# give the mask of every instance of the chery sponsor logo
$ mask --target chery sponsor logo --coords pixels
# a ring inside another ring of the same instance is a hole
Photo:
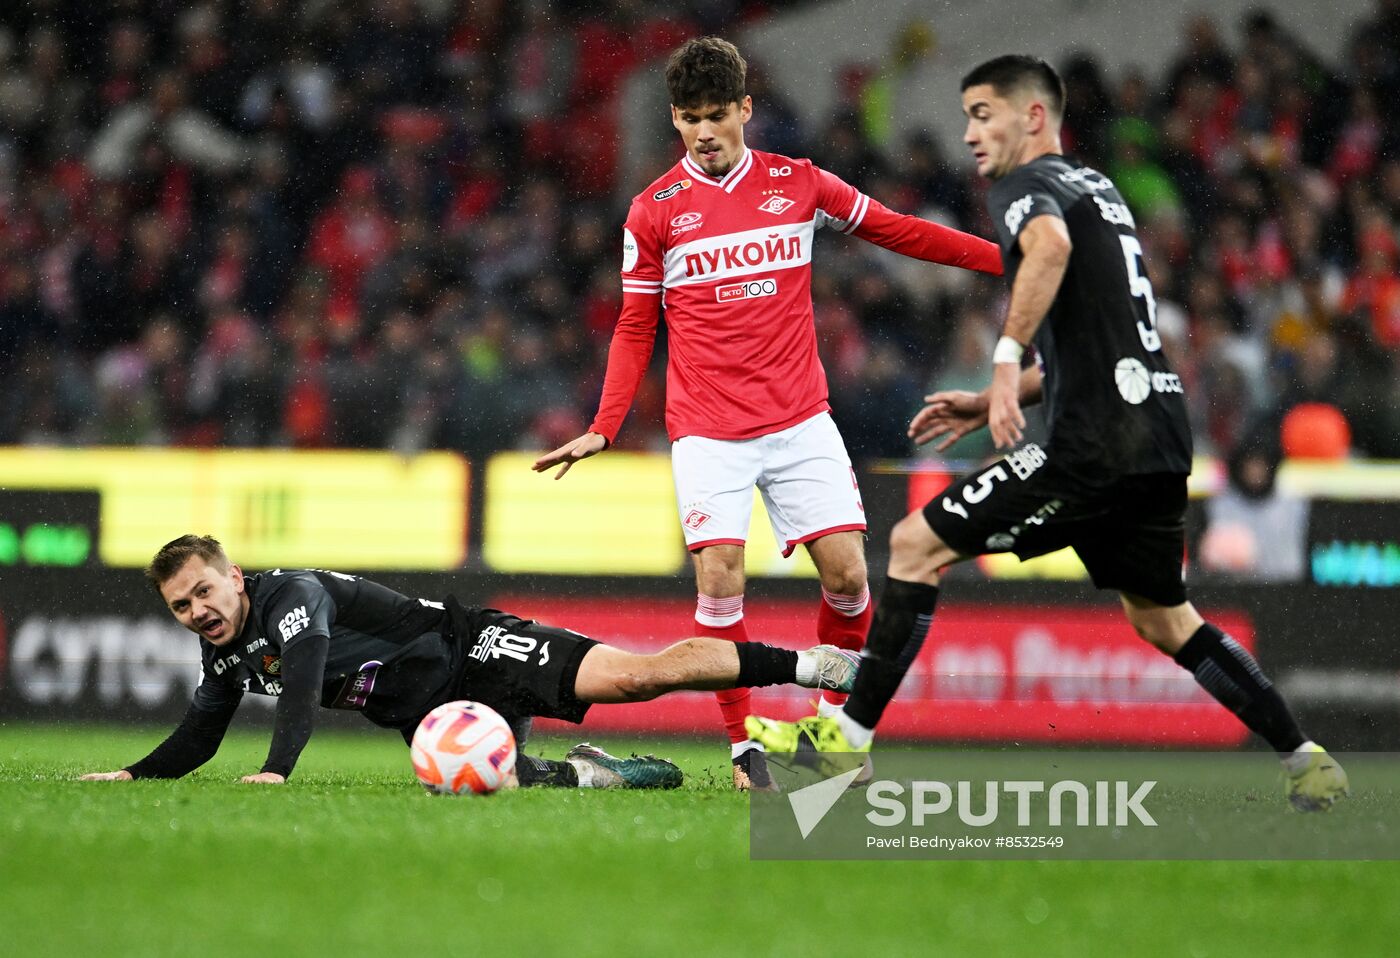
[[[765,278],[737,284],[718,286],[716,292],[718,302],[727,302],[736,300],[758,298],[772,296],[776,294],[778,288],[775,278]]]
[[[703,214],[695,210],[677,215],[671,221],[671,235],[673,236],[699,229],[702,225]]]

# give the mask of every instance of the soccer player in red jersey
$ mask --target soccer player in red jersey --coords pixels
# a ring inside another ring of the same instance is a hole
[[[663,304],[669,333],[666,415],[681,524],[696,569],[698,633],[742,642],[748,639],[743,620],[744,552],[755,485],[760,490],[777,540],[788,554],[804,544],[819,573],[823,594],[817,629],[821,642],[855,650],[863,644],[871,615],[863,545],[865,515],[848,454],[829,413],[827,381],[818,354],[810,289],[811,244],[816,230],[826,226],[912,257],[999,274],[1002,260],[994,243],[888,209],[809,161],[749,150],[742,134],[754,107],[745,92],[746,64],[731,42],[709,37],[689,40],[672,54],[665,69],[673,121],[686,149],[680,161],[633,199],[623,233],[623,305],[612,341],[600,409],[588,432],[534,462],[536,472],[559,466],[558,479],[576,462],[601,452],[616,437],[648,365]],[[716,693],[731,741],[736,788],[768,787],[760,745],[747,739],[748,691]],[[846,697],[826,694],[818,709],[833,715]]]

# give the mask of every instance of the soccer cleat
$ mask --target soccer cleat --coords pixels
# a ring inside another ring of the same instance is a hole
[[[1350,795],[1348,777],[1338,762],[1316,743],[1308,742],[1285,760],[1286,779],[1285,792],[1292,806],[1300,812],[1328,811],[1342,798]]]
[[[734,788],[739,791],[777,792],[779,789],[771,777],[763,750],[758,748],[750,748],[733,757],[732,762]]]
[[[683,773],[675,764],[650,754],[622,759],[588,743],[579,743],[566,754],[565,759],[578,773],[580,787],[604,788],[661,789],[679,788],[683,780]]]
[[[860,655],[856,652],[840,648],[833,645],[819,645],[804,651],[815,658],[815,677],[812,683],[798,683],[807,687],[817,689],[827,689],[844,693],[848,693],[853,689],[856,675],[860,665]]]
[[[850,764],[841,769],[841,763],[822,759],[824,755],[869,753],[870,743],[861,748],[856,748],[847,740],[835,717],[811,716],[794,723],[777,721],[750,715],[746,720],[746,729],[750,738],[763,744],[769,752],[794,755],[797,762],[825,773],[834,773],[848,769]]]

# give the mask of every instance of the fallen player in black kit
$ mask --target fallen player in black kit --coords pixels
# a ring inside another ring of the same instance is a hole
[[[179,778],[213,757],[245,692],[278,697],[271,747],[261,771],[241,778],[244,783],[285,783],[313,731],[316,706],[359,711],[372,723],[399,731],[407,744],[423,716],[442,703],[466,698],[489,705],[509,721],[522,745],[534,715],[580,723],[591,704],[642,702],[676,690],[709,690],[791,683],[814,689],[850,690],[858,662],[856,654],[825,645],[797,652],[757,643],[738,644],[713,638],[688,638],[652,655],[631,654],[571,631],[530,621],[496,610],[407,597],[367,579],[323,570],[275,570],[246,577],[213,537],[185,535],[163,546],[145,572],[180,625],[200,635],[203,674],[186,715],[174,732],[145,758],[120,770],[84,775],[87,780]],[[676,787],[682,775],[675,765],[650,756],[618,759],[590,745],[579,745],[560,763],[521,754],[517,767],[520,784],[593,787]]]

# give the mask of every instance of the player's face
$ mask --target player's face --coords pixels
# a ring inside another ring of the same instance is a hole
[[[964,140],[971,149],[979,175],[994,180],[1006,175],[1019,165],[1027,136],[1028,117],[1026,108],[1016,101],[999,96],[993,86],[986,84],[969,87],[962,95],[963,110],[967,118]]]
[[[671,109],[673,124],[682,137],[686,149],[692,160],[711,176],[721,177],[728,173],[741,158],[744,150],[743,128],[752,115],[751,97],[745,96],[743,101],[718,106],[710,105],[680,108],[673,105]]]
[[[200,556],[192,556],[173,576],[160,585],[160,593],[172,613],[182,626],[200,635],[215,646],[223,646],[234,640],[242,630],[247,610],[247,601],[242,572],[238,566],[230,564],[227,572],[209,564]]]

